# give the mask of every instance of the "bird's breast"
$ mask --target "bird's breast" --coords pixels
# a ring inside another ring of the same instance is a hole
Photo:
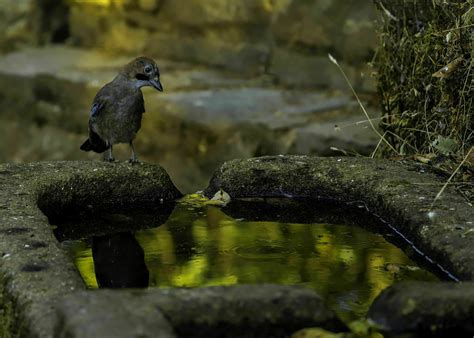
[[[108,111],[107,115],[100,123],[101,136],[112,144],[119,143],[127,143],[133,140],[141,126],[142,115],[144,111],[143,106],[143,100],[140,100],[140,97],[129,97],[125,96],[117,99]]]

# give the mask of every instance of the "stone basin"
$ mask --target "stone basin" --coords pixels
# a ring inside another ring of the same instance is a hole
[[[320,297],[312,291],[288,286],[273,286],[244,289],[225,287],[189,290],[87,291],[70,259],[54,237],[48,218],[52,219],[62,211],[76,212],[79,206],[90,205],[94,208],[111,208],[153,203],[157,208],[182,196],[160,166],[143,164],[135,166],[118,163],[109,164],[97,162],[44,162],[22,165],[0,165],[0,239],[3,316],[12,326],[13,331],[29,337],[67,336],[80,337],[104,336],[107,331],[116,337],[137,335],[148,336],[152,332],[163,332],[163,336],[185,335],[179,328],[191,326],[194,333],[207,334],[243,327],[243,322],[258,334],[283,321],[289,325],[275,326],[280,335],[310,326],[319,326],[332,330],[345,330],[342,324],[323,307]],[[314,158],[303,156],[276,156],[232,161],[225,164],[217,171],[205,193],[210,197],[221,188],[230,194],[231,199],[272,197],[301,198],[327,198],[344,203],[357,203],[384,220],[386,226],[392,226],[410,245],[452,279],[464,281],[460,291],[448,291],[462,284],[442,282],[430,283],[430,288],[436,289],[440,307],[448,307],[455,299],[458,309],[456,319],[459,323],[468,322],[472,316],[471,298],[462,299],[459,294],[473,292],[474,259],[471,254],[474,238],[473,209],[464,199],[449,187],[435,206],[429,208],[443,182],[421,164],[354,158]],[[377,311],[369,314],[370,318],[387,331],[393,331],[392,319],[397,320],[396,329],[406,332],[425,332],[434,328],[440,332],[447,329],[442,324],[445,313],[434,307],[432,312],[424,304],[434,296],[429,292],[420,292],[419,298],[397,296],[403,301],[393,303],[390,296],[382,296],[376,301]],[[392,313],[398,310],[402,316],[418,314],[433,324],[428,328],[424,325],[408,326]],[[266,310],[255,312],[251,318],[236,316],[236,306],[243,306],[250,314],[256,303]],[[280,306],[261,305],[271,298]],[[462,332],[471,332],[467,325]],[[405,293],[399,287],[395,292]],[[288,322],[288,313],[294,314]],[[115,331],[108,331],[113,327],[120,328]],[[210,307],[212,311],[202,311]]]

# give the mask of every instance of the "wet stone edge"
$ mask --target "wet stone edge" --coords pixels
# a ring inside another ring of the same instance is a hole
[[[451,282],[435,282],[431,283],[415,282],[389,287],[376,299],[369,312],[369,318],[382,332],[438,335],[442,336],[454,328],[446,324],[451,318],[454,325],[469,323],[474,314],[472,301],[459,295],[474,293],[474,256],[471,251],[474,246],[474,209],[452,186],[447,188],[441,198],[432,206],[433,201],[446,180],[430,172],[429,167],[415,162],[343,157],[319,158],[304,156],[284,156],[280,155],[241,160],[235,160],[225,163],[214,175],[209,186],[205,191],[206,196],[211,197],[221,189],[227,192],[232,199],[262,198],[295,198],[315,201],[315,205],[321,205],[321,201],[337,202],[343,205],[358,205],[380,219],[383,226],[387,226],[404,238],[419,254],[439,267],[438,274]],[[457,328],[460,333],[474,333],[474,328],[469,324]],[[456,314],[445,317],[452,309],[456,309]],[[418,318],[415,325],[413,318]],[[465,283],[454,283],[461,280]]]

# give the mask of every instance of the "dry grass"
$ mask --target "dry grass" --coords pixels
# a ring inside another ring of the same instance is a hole
[[[387,117],[381,125],[392,145],[401,154],[453,153],[464,157],[473,143],[473,80],[472,67],[474,10],[468,1],[453,1],[441,2],[433,1],[387,0],[378,2],[383,3],[384,27],[381,33],[381,43],[375,61],[378,71],[379,89],[382,95],[384,113]]]
[[[450,177],[448,183],[456,181],[466,182],[464,191],[472,198],[472,183],[474,167],[469,155],[474,139],[474,97],[473,93],[474,79],[472,68],[474,49],[474,1],[446,1],[434,0],[428,1],[406,0],[375,0],[383,15],[384,24],[380,36],[381,42],[374,61],[377,70],[378,84],[382,99],[382,113],[385,117],[380,124],[384,137],[390,144],[381,143],[380,147],[384,156],[402,155],[425,159],[438,171]]]

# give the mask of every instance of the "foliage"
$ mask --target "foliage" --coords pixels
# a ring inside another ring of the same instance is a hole
[[[474,10],[472,1],[455,1],[375,0],[378,6],[384,14],[384,26],[380,35],[381,41],[375,60],[378,71],[379,90],[382,95],[384,117],[381,126],[391,144],[401,155],[437,153],[436,154],[465,156],[473,144],[473,92],[472,56],[474,49]],[[385,146],[385,153],[390,152],[389,148]]]

